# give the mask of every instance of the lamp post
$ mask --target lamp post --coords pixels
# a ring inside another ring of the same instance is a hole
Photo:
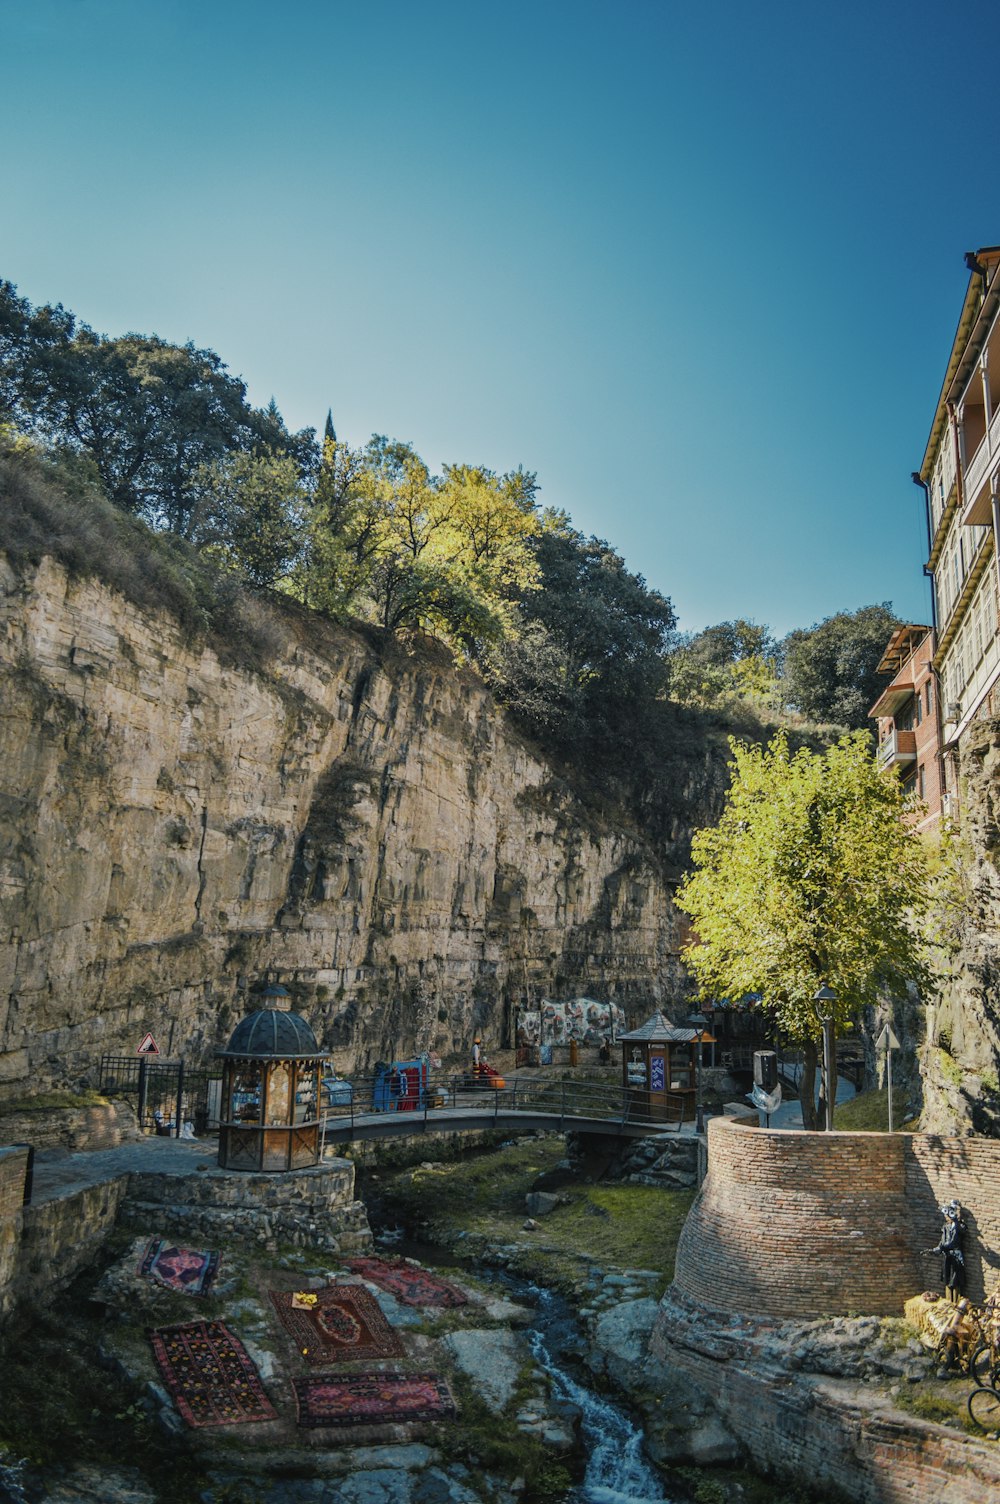
[[[838,995],[823,983],[814,995],[812,1000],[817,1017],[822,1025],[823,1037],[823,1065],[826,1127],[827,1131],[833,1131],[834,1107],[834,1100],[836,1092],[835,1065],[834,1008]]]
[[[701,1076],[703,1037],[705,1027],[709,1021],[705,1015],[699,1012],[689,1016],[688,1022],[697,1029],[696,1053],[696,1113],[695,1130],[698,1135],[704,1132],[704,1116],[701,1087]]]

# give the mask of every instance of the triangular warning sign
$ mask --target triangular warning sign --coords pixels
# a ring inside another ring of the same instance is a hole
[[[158,1047],[152,1034],[147,1032],[138,1047],[136,1053],[140,1055],[158,1055],[160,1052]]]

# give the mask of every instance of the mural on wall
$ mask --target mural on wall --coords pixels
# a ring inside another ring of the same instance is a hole
[[[627,1028],[623,1010],[615,1004],[602,1003],[586,998],[577,998],[566,1002],[555,1002],[543,1000],[539,1009],[519,1011],[517,1018],[517,1039],[519,1045],[551,1045],[567,1044],[573,1040],[582,1044],[600,1045],[605,1038],[614,1039]]]

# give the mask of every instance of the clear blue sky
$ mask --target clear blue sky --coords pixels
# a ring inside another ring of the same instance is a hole
[[[103,333],[139,330],[215,348],[260,404],[273,394],[291,426],[320,425],[331,406],[340,437],[359,444],[374,430],[411,441],[434,469],[455,460],[538,470],[544,502],[566,508],[582,531],[602,535],[676,605],[684,630],[743,614],[783,631],[886,598],[905,616],[928,619],[921,495],[908,478],[920,461],[966,283],[963,251],[1000,241],[993,110],[1000,9],[937,0],[691,1],[476,0],[285,0],[0,0],[0,271],[34,302],[60,301]]]

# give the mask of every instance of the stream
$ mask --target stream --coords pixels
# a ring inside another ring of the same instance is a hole
[[[476,1265],[476,1273],[500,1285],[517,1302],[533,1308],[534,1317],[523,1333],[538,1367],[548,1376],[555,1408],[566,1407],[579,1417],[579,1436],[585,1460],[584,1478],[566,1495],[566,1504],[674,1504],[664,1492],[662,1482],[644,1456],[642,1430],[622,1406],[590,1389],[581,1375],[586,1372],[578,1356],[585,1339],[571,1307],[562,1296],[510,1273]],[[444,1249],[412,1240],[400,1229],[382,1228],[377,1237],[379,1244],[391,1246],[393,1252],[431,1265],[461,1268],[463,1263]]]
[[[585,1479],[568,1494],[568,1504],[670,1504],[654,1471],[643,1457],[642,1432],[622,1408],[589,1389],[563,1367],[560,1360],[565,1347],[579,1343],[579,1329],[565,1302],[548,1290],[506,1279],[515,1293],[526,1295],[535,1306],[535,1319],[526,1332],[536,1363],[549,1375],[555,1400],[568,1402],[579,1411],[586,1461]]]

